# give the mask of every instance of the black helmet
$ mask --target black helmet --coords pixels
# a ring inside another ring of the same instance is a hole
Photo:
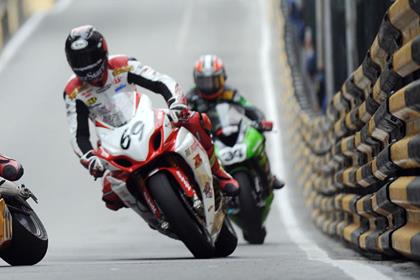
[[[200,57],[196,62],[193,73],[195,85],[200,92],[203,98],[210,99],[217,98],[221,93],[225,83],[226,78],[227,78],[224,66],[223,61],[215,55],[211,55],[207,54]]]
[[[74,73],[82,80],[88,82],[93,82],[101,79],[107,70],[108,56],[108,51],[106,41],[101,33],[100,33],[92,26],[86,25],[72,29],[66,40],[65,49],[67,60]]]

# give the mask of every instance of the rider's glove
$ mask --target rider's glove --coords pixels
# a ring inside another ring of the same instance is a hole
[[[90,173],[93,177],[98,178],[102,177],[105,171],[105,169],[99,158],[95,155],[93,149],[85,154],[80,158],[80,161],[84,167],[88,169]]]
[[[172,98],[168,101],[170,102],[169,109],[169,115],[173,123],[177,124],[188,119],[190,112],[187,105],[181,100],[177,100],[174,98],[173,100]]]

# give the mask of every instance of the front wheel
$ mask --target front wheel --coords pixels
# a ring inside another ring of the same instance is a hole
[[[12,217],[12,239],[7,247],[0,251],[0,257],[12,266],[33,265],[41,261],[47,252],[48,244],[48,239],[46,231],[40,220],[33,210],[25,211],[10,209]]]
[[[172,230],[179,238],[196,258],[209,258],[214,257],[214,247],[211,243],[211,240],[207,233],[190,214],[180,197],[181,194],[177,194],[166,174],[158,172],[149,179],[149,189],[152,195],[152,196],[163,213]]]
[[[222,228],[220,232],[217,240],[215,245],[216,247],[216,256],[219,257],[226,257],[232,254],[236,248],[238,243],[238,239],[233,227],[228,217],[225,217]]]
[[[240,209],[239,214],[240,223],[243,231],[243,235],[245,240],[252,244],[263,244],[266,236],[266,231],[263,225],[262,214],[261,208],[257,206],[257,201],[254,194],[254,189],[251,181],[248,175],[245,172],[241,171],[234,174],[234,178],[238,181],[241,190],[239,194],[239,205]]]

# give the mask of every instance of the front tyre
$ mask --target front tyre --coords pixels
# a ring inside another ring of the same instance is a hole
[[[238,239],[230,220],[228,217],[225,217],[222,228],[220,232],[217,240],[215,245],[216,249],[216,256],[219,257],[226,257],[232,254],[236,248],[238,243]]]
[[[244,239],[251,244],[263,244],[266,236],[266,231],[263,225],[262,216],[262,210],[258,207],[256,199],[254,195],[254,189],[252,185],[251,181],[248,175],[245,172],[241,171],[234,174],[234,178],[238,181],[241,190],[239,194],[239,208],[240,206],[239,216],[240,222],[243,232]]]
[[[209,239],[206,232],[202,229],[198,223],[189,213],[184,204],[172,185],[166,174],[158,172],[149,179],[149,191],[151,192],[152,196],[163,213],[172,230],[179,238],[196,258],[209,258],[214,257],[214,248]]]
[[[0,251],[0,257],[12,266],[33,265],[42,260],[46,253],[48,248],[48,238],[46,230],[38,217],[33,210],[26,212],[22,212],[12,209],[10,209],[12,217],[12,239],[7,247]]]

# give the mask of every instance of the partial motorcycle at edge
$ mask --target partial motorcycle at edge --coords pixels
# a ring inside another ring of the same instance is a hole
[[[13,266],[24,265],[33,265],[42,260],[46,253],[48,248],[48,235],[41,221],[27,201],[30,198],[37,202],[37,199],[30,190],[23,185],[20,186],[13,182],[7,180],[0,177],[0,257],[9,264]]]

